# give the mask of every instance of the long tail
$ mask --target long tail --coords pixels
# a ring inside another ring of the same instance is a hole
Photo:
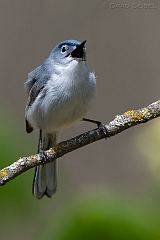
[[[56,192],[57,186],[57,164],[55,160],[54,162],[50,163],[47,164],[43,166],[44,165],[37,166],[35,170],[35,173],[33,181],[33,194],[36,198],[40,199],[45,195],[48,197],[52,197],[52,195]],[[43,150],[47,150],[51,147],[56,143],[56,133],[49,134],[45,134],[44,136],[43,132],[41,137],[41,132],[40,134],[38,151],[39,153],[40,143],[40,139],[42,136],[42,146],[41,146]]]

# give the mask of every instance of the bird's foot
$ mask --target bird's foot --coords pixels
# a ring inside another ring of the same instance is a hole
[[[96,125],[98,125],[98,129],[102,130],[103,134],[104,132],[105,138],[106,140],[107,138],[107,130],[105,126],[102,122],[100,122]]]
[[[44,150],[40,150],[39,155],[40,160],[43,165],[45,165],[47,163],[48,157]]]
[[[95,120],[84,118],[83,117],[82,121],[85,121],[93,123],[97,125],[98,129],[101,129],[103,132],[105,136],[105,139],[107,139],[107,130],[105,126],[102,122]]]

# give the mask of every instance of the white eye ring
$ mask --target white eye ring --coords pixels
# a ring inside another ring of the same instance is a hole
[[[61,48],[61,53],[64,54],[68,49],[66,45],[63,45]]]

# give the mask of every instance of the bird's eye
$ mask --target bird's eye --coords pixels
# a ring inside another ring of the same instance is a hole
[[[65,45],[61,47],[61,53],[64,54],[67,50],[67,45],[66,47]]]

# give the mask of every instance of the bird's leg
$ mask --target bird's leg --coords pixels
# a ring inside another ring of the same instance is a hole
[[[97,127],[103,130],[103,132],[107,138],[107,131],[105,126],[102,122],[95,120],[84,118],[83,117],[82,121],[85,121],[93,123],[97,125]]]
[[[47,160],[48,157],[43,149],[42,138],[42,130],[40,130],[39,135],[38,151],[38,152],[40,159],[40,161],[44,164],[42,165],[46,164]]]

